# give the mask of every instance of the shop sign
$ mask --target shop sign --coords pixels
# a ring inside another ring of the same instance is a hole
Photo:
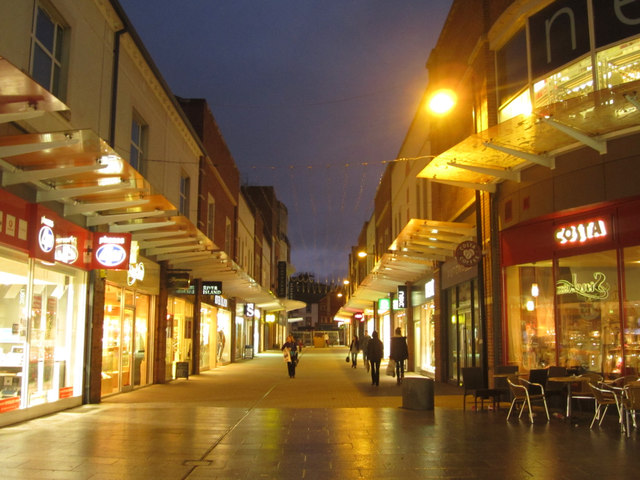
[[[92,266],[96,269],[103,269],[124,270],[128,269],[131,244],[131,233],[125,233],[116,234],[112,233],[95,233],[94,236],[92,253],[93,257]]]
[[[214,298],[214,305],[221,306],[219,307],[227,308],[228,306],[228,299],[226,298],[221,295],[215,295]]]
[[[554,237],[556,242],[561,245],[570,245],[583,244],[598,239],[602,239],[608,235],[608,229],[605,220],[600,219],[590,221],[562,226],[556,229],[554,233]]]
[[[202,295],[222,295],[222,281],[202,281]]]
[[[610,285],[606,281],[606,275],[600,272],[593,273],[594,280],[589,282],[582,283],[577,281],[577,275],[573,273],[571,281],[567,280],[559,280],[556,284],[556,295],[576,294],[591,300],[600,300],[608,298],[610,289]]]
[[[278,298],[283,298],[287,296],[287,261],[279,261],[277,265],[277,294]]]
[[[481,257],[481,250],[477,243],[473,241],[464,241],[459,244],[456,249],[455,254],[456,259],[459,264],[465,267],[472,267],[478,264]]]
[[[244,316],[247,317],[254,317],[255,311],[255,303],[246,303],[244,306]]]
[[[405,285],[398,285],[397,290],[397,308],[403,309],[407,308],[407,286]]]
[[[127,283],[130,287],[137,281],[143,282],[145,275],[145,268],[143,262],[139,262],[134,264],[132,263],[129,264],[129,268],[127,274]]]
[[[435,281],[436,280],[432,279],[430,281],[426,282],[425,287],[425,298],[431,298],[435,296]]]
[[[266,322],[269,323],[273,323],[276,321],[276,317],[275,314],[266,314],[265,319]]]
[[[55,239],[55,251],[54,256],[56,261],[68,264],[73,264],[79,259],[78,240],[77,236],[69,235],[71,236],[57,237]]]
[[[382,298],[378,300],[378,313],[381,314],[388,312],[391,308],[391,303],[389,299],[387,298]]]

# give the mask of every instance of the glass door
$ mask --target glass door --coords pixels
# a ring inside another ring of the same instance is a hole
[[[132,377],[133,355],[133,329],[135,314],[135,309],[131,307],[125,307],[122,321],[121,362],[122,367],[121,376],[121,391],[127,391],[132,389]]]

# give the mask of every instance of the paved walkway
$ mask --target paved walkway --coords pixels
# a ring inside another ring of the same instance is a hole
[[[346,348],[305,350],[295,379],[289,379],[281,355],[274,352],[164,385],[154,385],[126,394],[112,396],[99,405],[87,405],[39,419],[0,429],[0,478],[117,480],[124,479],[180,480],[211,479],[403,479],[628,479],[640,476],[640,434],[635,433],[628,439],[621,435],[614,415],[606,418],[602,428],[588,429],[590,419],[585,412],[573,424],[554,418],[546,423],[539,413],[533,426],[525,419],[506,422],[506,411],[462,411],[459,389],[436,384],[436,408],[432,412],[402,409],[401,389],[391,377],[381,377],[380,387],[372,387],[364,368],[353,369],[345,362]]]

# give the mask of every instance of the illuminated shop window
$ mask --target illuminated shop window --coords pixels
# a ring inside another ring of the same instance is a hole
[[[499,121],[502,122],[522,114],[528,115],[532,113],[532,108],[529,90],[525,90],[508,104],[501,109],[499,113]]]
[[[539,81],[534,84],[534,102],[536,107],[540,107],[590,93],[594,90],[591,59],[587,57],[582,60],[571,65],[564,69],[557,72],[550,76]]]
[[[638,80],[640,79],[640,38],[632,41],[626,42],[598,53],[597,56],[599,88],[609,88],[621,84]]]

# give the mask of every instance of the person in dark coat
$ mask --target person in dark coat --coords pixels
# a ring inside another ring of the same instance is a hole
[[[287,364],[288,372],[290,378],[295,378],[295,372],[298,361],[298,345],[293,336],[289,335],[286,341],[281,350],[284,352],[284,359]]]
[[[352,368],[357,368],[357,358],[360,347],[358,337],[354,335],[351,342],[350,347],[351,360],[352,364]]]
[[[395,361],[397,384],[401,384],[404,376],[405,362],[408,358],[408,348],[406,338],[402,336],[400,327],[395,329],[395,335],[391,338],[390,351],[390,358]]]
[[[372,380],[372,385],[379,386],[379,375],[380,365],[383,355],[383,343],[379,340],[378,331],[372,331],[372,337],[369,341],[367,347],[367,357],[370,363],[371,376]]]

